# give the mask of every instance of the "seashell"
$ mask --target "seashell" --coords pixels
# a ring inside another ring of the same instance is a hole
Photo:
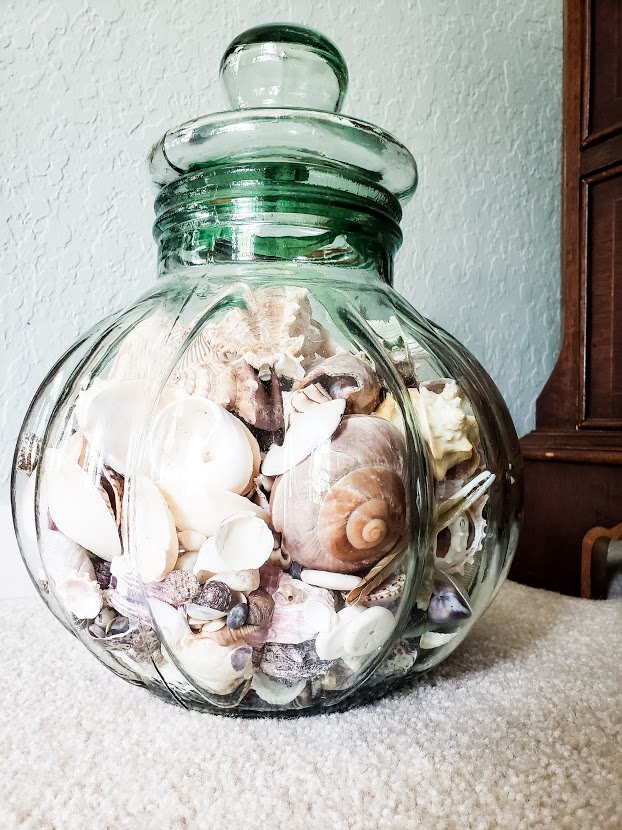
[[[108,631],[115,620],[120,619],[127,621],[127,618],[123,617],[119,617],[117,613],[113,608],[107,606],[102,608],[94,619],[94,625],[100,626],[104,630],[104,634]]]
[[[474,563],[476,554],[482,549],[487,523],[482,514],[488,499],[485,495],[472,504],[463,514],[458,516],[438,534],[435,555],[434,564],[437,569],[447,574],[464,574],[466,567]]]
[[[151,404],[156,395],[157,384],[143,380],[133,380],[111,381],[107,380],[96,384],[80,393],[76,402],[76,412],[80,429],[87,437],[88,442],[102,457],[105,463],[121,475],[125,475],[131,438],[150,413]],[[155,409],[160,410],[174,399],[174,395],[168,390],[164,390],[155,403]]]
[[[121,530],[123,497],[124,491],[124,478],[109,467],[102,467],[100,473],[100,492],[114,519],[119,530]],[[90,472],[86,469],[87,474]]]
[[[111,562],[97,558],[92,560],[95,577],[102,590],[109,588],[111,576],[110,566]]]
[[[41,440],[33,433],[29,432],[21,433],[19,445],[16,456],[16,464],[18,469],[30,476],[39,462],[41,450]]]
[[[389,422],[403,433],[405,432],[403,417],[395,399],[390,393],[387,393],[381,404],[374,410],[373,414]]]
[[[58,531],[44,531],[41,536],[42,557],[47,573],[54,583],[56,593],[62,605],[78,619],[94,619],[100,613],[103,603],[103,596],[91,561],[85,549]]]
[[[200,605],[195,603],[190,603],[186,605],[186,611],[189,618],[198,621],[210,621],[226,617],[228,611],[214,609],[207,606]]]
[[[410,388],[409,392],[418,420],[421,433],[431,453],[435,478],[441,481],[445,476],[450,468],[463,461],[470,459],[479,440],[479,435],[476,419],[465,412],[465,400],[461,389],[454,380],[441,380],[421,383],[418,390]]]
[[[392,634],[396,624],[395,618],[390,610],[381,606],[372,606],[364,609],[362,613],[351,620],[348,624],[344,636],[343,646],[346,654],[353,657],[361,657],[373,653],[382,647]]]
[[[449,577],[435,580],[431,598],[427,611],[428,617],[432,622],[439,623],[455,622],[472,616],[472,611],[467,597]]]
[[[260,587],[271,595],[273,595],[278,589],[283,573],[281,569],[271,564],[267,563],[260,568]]]
[[[314,640],[309,640],[299,644],[287,644],[267,643],[262,650],[259,670],[269,678],[290,683],[314,678],[324,674],[331,668],[332,662],[319,659],[314,647]]]
[[[110,589],[105,593],[106,602],[120,614],[133,620],[139,620],[146,625],[150,625],[151,619],[147,605],[140,595],[136,594],[125,594],[116,589]]]
[[[395,550],[383,557],[363,578],[362,584],[352,590],[346,598],[346,602],[350,605],[355,602],[366,600],[372,591],[384,582],[387,578],[397,567],[401,560],[401,555],[404,551],[407,543],[405,539],[402,539]]]
[[[286,570],[290,567],[291,561],[291,555],[280,547],[275,550],[273,550],[268,560],[269,563],[274,565],[282,570]]]
[[[208,636],[220,645],[227,646],[243,643],[245,643],[247,637],[258,630],[257,626],[246,624],[236,628],[224,627],[217,631],[209,634]]]
[[[117,523],[97,486],[78,464],[65,456],[58,450],[50,448],[44,454],[44,474],[48,509],[55,526],[71,540],[101,558],[109,561],[121,553],[121,545]]]
[[[329,607],[326,603],[309,599],[303,603],[303,617],[305,622],[314,633],[314,635],[322,631],[328,630],[335,621],[336,615],[334,608]]]
[[[311,455],[320,445],[329,440],[339,425],[347,403],[342,399],[337,399],[314,407],[306,412],[292,415],[290,428],[286,431],[283,445],[273,444],[267,453],[261,468],[264,475],[275,476],[286,472],[294,467]]]
[[[363,613],[363,609],[359,606],[347,606],[337,613],[336,618],[331,626],[326,630],[319,632],[315,641],[315,649],[319,658],[323,660],[336,660],[344,657],[346,653],[344,644],[346,632],[350,623]]]
[[[222,521],[215,530],[214,536],[206,541],[200,551],[196,566],[214,573],[230,570],[236,571],[260,568],[268,559],[272,551],[274,539],[271,530],[264,521],[251,512],[246,511],[231,515]]]
[[[175,570],[170,573],[161,581],[148,585],[145,590],[145,594],[150,598],[156,598],[173,606],[178,607],[187,602],[197,602],[197,596],[201,591],[201,587],[197,579],[192,573],[181,570]]]
[[[327,392],[331,399],[346,399],[346,414],[369,414],[378,406],[380,391],[380,382],[377,375],[368,363],[355,355],[348,353],[344,353],[329,357],[314,366],[307,374],[303,380],[295,384],[294,390],[302,389],[314,383]]]
[[[217,580],[226,584],[232,590],[245,593],[249,593],[258,589],[260,584],[260,573],[259,569],[247,569],[238,571],[226,571],[217,573],[209,579]]]
[[[252,590],[248,597],[248,614],[247,621],[249,625],[255,625],[263,629],[268,629],[272,621],[275,603],[269,593],[262,589]]]
[[[367,593],[362,601],[368,606],[375,605],[381,605],[388,606],[397,600],[401,595],[405,586],[406,577],[403,573],[398,575],[394,574],[382,582],[376,587],[368,593]]]
[[[406,448],[403,436],[389,423],[373,416],[353,415],[345,418],[327,445],[278,479],[271,493],[272,520],[275,530],[282,533],[282,545],[294,560],[309,568],[340,573],[352,573],[378,562],[396,543],[406,528],[406,496],[403,481],[406,476]]]
[[[380,556],[390,551],[403,533],[406,513],[405,489],[401,479],[395,472],[386,467],[369,466],[352,471],[335,483],[324,499],[318,515],[319,529],[319,542],[328,554],[338,560],[347,563],[355,562],[358,567],[378,560]]]
[[[194,600],[194,604],[207,607],[216,611],[227,612],[231,605],[232,596],[231,591],[228,585],[221,581],[216,580],[212,580],[205,583]]]
[[[460,488],[451,496],[438,505],[434,521],[435,533],[438,534],[458,517],[463,514],[482,497],[495,481],[496,477],[491,471],[485,470]]]
[[[193,397],[173,402],[164,407],[154,422],[151,445],[153,466],[158,481],[174,500],[183,500],[183,493],[189,487],[205,496],[211,489],[223,489],[239,494],[246,490],[253,474],[254,464],[253,452],[246,433],[240,421],[222,407],[206,398]],[[178,528],[204,532],[200,526]]]
[[[382,339],[392,361],[407,385],[415,385],[417,378],[417,370],[420,361],[429,361],[429,353],[413,338],[403,330],[396,316],[391,316],[388,321],[378,320],[369,320],[369,324]]]
[[[227,615],[227,624],[231,630],[239,629],[246,624],[248,613],[248,603],[244,602],[239,602],[231,607]]]
[[[323,604],[330,612],[334,611],[334,602],[332,594],[327,590],[307,585],[299,580],[293,580],[288,574],[282,574],[279,581],[279,588],[273,595],[274,605],[273,614],[268,637],[268,642],[287,643],[293,644],[303,642],[312,638],[318,633],[317,620],[317,612],[314,616],[305,611],[305,607],[309,601]],[[292,592],[292,600],[287,599],[287,591]],[[300,601],[296,601],[296,593],[300,594]]]
[[[174,358],[177,351],[182,347],[190,328],[179,323],[179,317],[171,315],[159,309],[157,311],[139,322],[124,338],[112,362],[108,376],[109,380],[159,380],[163,366],[167,366]]]
[[[177,535],[180,546],[187,552],[198,552],[205,541],[207,537],[203,534],[196,531],[188,530],[180,531]]]
[[[198,551],[192,551],[180,555],[175,564],[174,570],[186,571],[194,574],[194,569],[198,556]],[[198,582],[202,582],[200,578]]]
[[[215,620],[207,621],[203,622],[201,626],[201,633],[212,633],[218,631],[226,625],[226,618],[220,618]]]
[[[316,405],[330,401],[332,398],[322,387],[314,383],[308,385],[295,391],[282,393],[285,423],[289,425],[292,413],[304,413]]]
[[[247,485],[242,494],[246,496],[253,492],[256,488],[256,480],[259,474],[261,463],[261,455],[258,443],[255,437],[241,420],[240,424],[249,443],[251,449],[253,460],[253,468],[250,480]]]
[[[301,364],[305,359],[313,356],[325,346],[325,333],[311,318],[311,306],[306,289],[292,286],[273,286],[252,290],[244,284],[236,284],[233,289],[243,297],[243,304],[229,310],[217,323],[206,326],[203,332],[203,339],[217,352],[244,358],[247,363],[259,372],[261,380],[268,380],[272,367],[281,378],[301,379],[305,374]]]
[[[174,649],[174,654],[186,672],[209,690],[217,694],[230,694],[243,680],[252,678],[251,649],[245,646],[241,648],[220,645],[214,638],[222,632],[218,631],[208,637],[190,636]]]
[[[420,643],[419,642],[420,648],[428,650],[437,648],[447,643],[456,636],[457,632],[447,633],[428,631],[421,636]]]
[[[233,409],[245,421],[260,430],[275,432],[284,429],[283,399],[278,379],[274,368],[269,369],[267,378],[261,379],[256,369],[252,368],[245,360],[239,360],[234,364],[237,389]]]
[[[134,482],[130,498],[133,505],[133,530],[132,539],[134,547],[138,572],[143,582],[148,583],[160,581],[174,569],[178,556],[178,539],[173,517],[164,498],[155,484],[145,476],[138,476]]]
[[[213,536],[216,529],[220,522],[234,514],[249,511],[260,517],[265,517],[264,511],[249,499],[226,490],[193,488],[191,479],[186,484],[169,490],[166,484],[159,482],[159,488],[166,500],[178,530],[186,530],[195,529],[207,536]]]
[[[215,352],[211,353],[208,358],[196,363],[189,363],[193,356],[191,346],[184,354],[177,369],[173,372],[167,384],[171,388],[181,391],[188,395],[206,398],[227,409],[232,408],[236,400],[237,392],[236,378],[231,363],[220,360]]]
[[[364,580],[357,576],[326,571],[322,571],[310,569],[306,569],[301,572],[301,580],[307,584],[339,591],[350,591],[362,584]]]
[[[304,689],[306,685],[306,681],[302,680],[290,686],[285,684],[273,681],[260,671],[255,671],[252,680],[251,687],[260,699],[271,705],[286,705],[294,701]]]

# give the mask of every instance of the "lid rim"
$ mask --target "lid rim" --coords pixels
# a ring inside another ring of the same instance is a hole
[[[207,168],[215,164],[263,161],[275,154],[282,160],[302,163],[306,161],[327,166],[347,166],[349,158],[357,151],[365,156],[365,165],[353,165],[359,174],[387,190],[404,203],[414,193],[417,183],[417,165],[411,152],[390,133],[369,122],[339,113],[293,107],[247,109],[219,112],[188,121],[178,127],[167,131],[153,147],[149,157],[150,172],[155,185],[162,187],[194,169]],[[239,150],[230,149],[229,139],[239,137],[241,131],[245,137]],[[332,140],[330,156],[325,150],[325,141]],[[262,142],[261,130],[273,132]],[[243,122],[245,130],[238,129]]]

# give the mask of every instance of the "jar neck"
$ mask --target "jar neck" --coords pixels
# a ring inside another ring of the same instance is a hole
[[[264,162],[260,165],[212,168],[185,175],[163,189],[157,198],[154,236],[158,244],[158,274],[165,277],[187,267],[226,264],[287,264],[330,268],[331,277],[348,274],[349,278],[379,279],[392,284],[394,255],[402,240],[399,224],[401,210],[397,201],[390,193],[338,171],[315,170],[306,165]]]

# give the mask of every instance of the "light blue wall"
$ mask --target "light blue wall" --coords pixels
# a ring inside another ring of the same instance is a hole
[[[4,34],[0,40],[0,86],[4,101],[0,145],[2,200],[9,205],[9,221],[0,223],[1,288],[0,327],[0,467],[4,480],[0,501],[7,498],[8,467],[18,426],[33,392],[54,359],[88,326],[147,287],[154,277],[154,253],[150,235],[152,197],[142,164],[149,146],[169,126],[224,106],[216,80],[221,52],[232,37],[249,26],[274,20],[290,20],[314,25],[337,41],[349,64],[352,85],[343,110],[388,128],[412,149],[420,165],[421,185],[404,218],[405,244],[399,257],[396,285],[417,307],[464,341],[485,364],[507,398],[520,433],[532,425],[534,401],[553,364],[558,345],[560,112],[562,0],[384,0],[308,0],[227,0],[132,3],[110,0],[68,1],[52,4],[26,0],[3,9]]]

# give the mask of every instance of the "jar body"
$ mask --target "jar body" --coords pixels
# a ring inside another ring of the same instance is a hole
[[[302,262],[231,262],[175,268],[131,308],[102,322],[64,355],[36,395],[22,428],[13,478],[13,505],[19,544],[28,569],[50,609],[110,670],[182,705],[227,714],[285,714],[338,708],[379,695],[397,682],[432,668],[456,647],[491,600],[507,572],[517,542],[521,462],[516,436],[504,403],[489,377],[462,346],[424,319],[371,269],[314,263],[308,257]]]

